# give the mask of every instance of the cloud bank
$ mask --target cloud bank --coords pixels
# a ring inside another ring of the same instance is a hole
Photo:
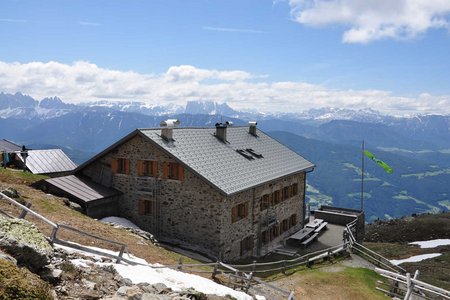
[[[292,15],[295,21],[305,25],[316,26],[324,26],[336,24],[349,28],[344,34],[342,40],[347,43],[367,43],[378,40],[391,38],[396,39],[411,39],[423,34],[430,29],[445,28],[450,29],[450,1],[446,0],[336,0],[289,0]]]
[[[76,103],[101,100],[132,101],[140,101],[153,104],[184,104],[190,100],[206,100],[220,102],[226,102],[236,109],[256,110],[263,112],[301,112],[310,108],[327,107],[336,107],[360,109],[369,107],[385,113],[399,115],[422,113],[450,114],[450,95],[440,95],[422,94],[415,97],[404,97],[394,95],[388,91],[376,90],[337,90],[314,84],[303,82],[271,82],[266,78],[238,70],[227,71],[203,69],[188,65],[172,66],[163,74],[142,74],[131,71],[122,71],[106,69],[85,61],[79,61],[70,65],[54,62],[7,63],[0,61],[0,91],[11,93],[20,92],[28,94],[38,99],[50,96],[58,96],[66,102]]]

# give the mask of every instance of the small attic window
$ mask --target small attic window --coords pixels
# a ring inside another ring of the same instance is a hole
[[[236,152],[237,152],[249,160],[253,160],[255,158],[252,155],[248,154],[245,150],[241,149],[237,149]]]
[[[253,156],[257,158],[263,158],[263,155],[259,153],[258,153],[254,150],[252,148],[248,148],[244,150],[246,151],[252,155]]]

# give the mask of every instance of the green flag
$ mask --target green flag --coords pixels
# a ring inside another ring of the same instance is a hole
[[[393,170],[389,165],[382,161],[376,158],[372,153],[367,150],[364,150],[364,154],[368,157],[374,161],[384,169],[387,173],[392,174],[393,172]]]

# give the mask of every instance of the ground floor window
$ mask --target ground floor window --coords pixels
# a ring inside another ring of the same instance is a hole
[[[241,256],[246,253],[252,251],[254,246],[254,240],[253,235],[249,235],[251,236],[248,236],[241,241],[241,254],[240,254]]]
[[[153,213],[154,211],[154,202],[149,200],[145,200],[141,199],[142,200],[138,200],[138,211],[140,215],[148,215]]]

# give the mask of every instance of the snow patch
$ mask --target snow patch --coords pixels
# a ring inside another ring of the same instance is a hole
[[[408,262],[419,262],[428,259],[440,256],[442,254],[440,253],[429,253],[431,254],[426,254],[413,256],[405,259],[397,260],[390,260],[391,263],[395,265],[397,265]]]
[[[70,253],[80,253],[86,256],[92,257],[96,260],[95,264],[101,266],[113,266],[120,275],[125,278],[129,278],[134,284],[145,282],[150,284],[163,283],[168,287],[175,291],[180,291],[184,289],[193,288],[197,291],[207,294],[214,294],[222,297],[229,295],[239,300],[250,300],[254,298],[243,292],[237,291],[222,285],[216,283],[211,280],[192,274],[176,271],[168,268],[164,268],[159,264],[148,264],[145,260],[125,253],[123,257],[140,265],[131,265],[121,262],[120,264],[106,263],[101,262],[101,256],[80,250],[58,245],[54,246],[61,248]],[[70,260],[75,266],[86,267],[92,262],[81,259]],[[115,255],[118,255],[118,252],[100,248],[83,246],[93,250]],[[259,299],[264,300],[264,297],[258,295]]]
[[[450,239],[434,239],[436,240],[421,241],[417,241],[409,243],[409,244],[418,245],[421,247],[419,248],[434,248],[439,246],[450,245]]]
[[[119,217],[111,216],[99,220],[102,222],[107,223],[111,223],[122,226],[128,228],[139,229],[140,231],[140,228],[132,222],[127,219]]]

